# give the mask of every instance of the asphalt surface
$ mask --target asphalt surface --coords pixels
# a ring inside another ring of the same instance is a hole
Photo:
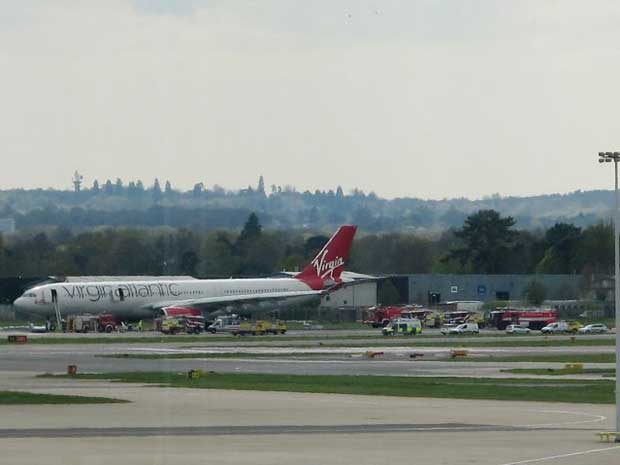
[[[221,372],[310,374],[349,374],[368,375],[518,377],[501,371],[507,364],[494,362],[448,361],[450,347],[424,347],[422,342],[510,340],[502,334],[467,338],[424,337],[415,348],[402,346],[406,338],[376,338],[373,334],[325,331],[317,339],[271,340],[252,339],[234,340],[228,335],[204,335],[204,341],[160,343],[140,341],[150,334],[136,334],[134,343],[46,344],[0,345],[0,390],[107,397],[130,401],[122,404],[82,405],[30,405],[0,406],[0,462],[21,465],[98,465],[108,463],[151,465],[220,463],[264,465],[278,463],[342,465],[346,464],[369,465],[411,462],[429,464],[524,465],[528,463],[546,463],[564,465],[618,465],[619,445],[598,443],[594,433],[612,428],[613,406],[602,405],[458,400],[419,398],[165,388],[99,381],[35,377],[42,372],[65,372],[68,364],[78,364],[78,372],[181,371],[198,368]],[[470,347],[470,356],[544,354],[611,353],[612,346],[567,346],[559,347]],[[110,358],[101,355],[182,354],[213,354],[221,358],[161,359]],[[552,367],[564,364],[511,363],[509,367]],[[411,352],[424,353],[423,360],[410,358]],[[227,354],[244,352],[243,358],[226,358]],[[516,340],[540,340],[540,336],[523,336]],[[347,345],[343,347],[326,347],[325,342]],[[359,347],[360,341],[374,344],[370,347]],[[112,342],[119,334],[106,335]],[[382,353],[369,359],[369,352]],[[346,339],[353,334],[363,339]],[[605,363],[587,366],[613,366]]]
[[[539,463],[566,465],[617,465],[620,445],[597,443],[595,432],[610,429],[613,406],[579,404],[484,401],[295,393],[163,388],[97,381],[35,378],[31,372],[5,373],[0,378],[0,388],[57,394],[90,395],[125,399],[131,403],[102,405],[34,405],[0,406],[0,445],[3,463],[21,465],[47,465],[120,463],[136,465],[201,464],[208,463],[265,465],[274,463],[375,465],[396,463],[504,465]]]
[[[377,346],[357,347],[359,341],[333,338],[328,341],[350,345],[346,347],[326,347],[318,340],[311,343],[309,347],[300,347],[297,340],[266,342],[256,338],[237,343],[228,339],[217,339],[206,344],[194,343],[147,343],[45,344],[0,345],[0,372],[17,371],[43,373],[56,373],[65,372],[68,365],[77,365],[80,372],[173,371],[185,371],[198,368],[208,371],[254,373],[337,375],[342,374],[412,376],[460,376],[515,377],[500,370],[507,368],[505,363],[487,362],[449,361],[451,347],[399,347],[397,343],[409,340],[404,338],[377,338],[371,339]],[[474,347],[466,349],[471,357],[526,355],[577,354],[613,353],[613,346],[558,346],[554,347]],[[199,357],[202,353],[209,354],[210,358],[163,359],[113,358],[108,356],[163,354],[191,354]],[[564,364],[522,362],[509,364],[511,368],[560,367]],[[455,338],[446,340],[459,342],[478,341],[483,338]],[[248,353],[247,357],[235,358],[225,358],[229,353]],[[612,364],[586,364],[590,367],[612,367]],[[375,358],[369,358],[368,353],[379,353]],[[424,355],[413,359],[411,354]],[[262,354],[261,358],[256,358],[254,354]],[[217,340],[226,342],[218,345]],[[588,377],[583,374],[575,377]]]

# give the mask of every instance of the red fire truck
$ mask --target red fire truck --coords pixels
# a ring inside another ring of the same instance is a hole
[[[363,312],[363,323],[375,327],[385,327],[392,319],[400,317],[401,314],[411,312],[420,308],[418,307],[409,305],[407,306],[396,306],[374,307],[369,308]]]
[[[538,330],[551,323],[558,321],[558,311],[554,309],[517,309],[505,308],[490,312],[489,324],[500,330],[504,330],[508,325],[515,324],[526,326],[534,330]]]

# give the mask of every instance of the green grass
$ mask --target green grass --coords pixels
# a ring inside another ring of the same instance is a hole
[[[280,353],[276,354],[254,353],[229,352],[227,353],[124,353],[96,355],[96,357],[105,358],[130,359],[156,360],[175,359],[237,359],[250,358],[254,359],[293,358],[310,358],[319,356],[333,358],[344,358],[349,355],[329,352],[315,353]]]
[[[32,393],[28,392],[6,391],[0,391],[0,406],[5,405],[49,404],[92,404],[115,403],[125,403],[129,401],[99,397],[92,397],[74,396]]]
[[[78,379],[107,379],[122,382],[155,384],[159,386],[189,388],[326,393],[390,396],[504,400],[559,402],[592,403],[610,404],[614,402],[614,384],[607,380],[584,381],[567,380],[513,379],[425,377],[359,376],[328,376],[261,374],[229,374],[209,373],[198,379],[189,379],[185,373],[150,372],[130,372],[107,374],[81,374],[74,377]]]
[[[580,369],[576,368],[561,368],[557,369],[551,368],[542,368],[538,369],[505,369],[500,371],[513,374],[549,375],[558,376],[568,375],[591,374],[607,375],[611,376],[615,375],[615,369],[599,368],[584,368]]]
[[[608,354],[563,354],[541,355],[526,355],[504,356],[461,357],[439,360],[432,358],[426,359],[433,361],[466,362],[506,363],[515,362],[540,362],[563,363],[615,363],[615,356],[612,352]],[[418,360],[424,361],[424,357]]]

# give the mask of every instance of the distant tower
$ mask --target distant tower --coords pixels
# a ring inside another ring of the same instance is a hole
[[[265,189],[265,184],[263,176],[261,175],[259,178],[258,186],[257,187],[257,191],[260,195],[264,195],[266,194]]]
[[[83,180],[83,176],[76,170],[73,177],[72,181],[74,186],[74,192],[78,193],[79,192],[81,191],[81,185]]]

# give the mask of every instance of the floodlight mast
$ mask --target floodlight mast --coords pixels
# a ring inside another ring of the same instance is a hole
[[[620,260],[619,216],[618,179],[618,163],[620,160],[620,152],[598,152],[599,163],[607,163],[614,162],[615,179],[614,202],[614,240],[615,286],[615,364],[615,405],[616,409],[615,422],[615,432],[620,432]],[[620,442],[620,438],[616,437],[616,442]]]

